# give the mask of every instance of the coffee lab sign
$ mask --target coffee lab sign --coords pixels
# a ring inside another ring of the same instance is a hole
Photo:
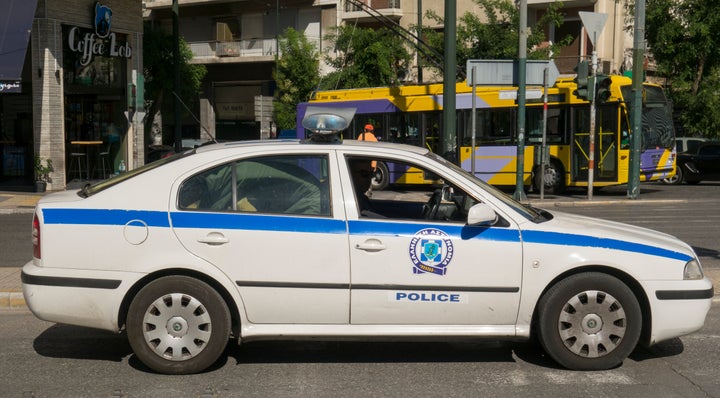
[[[80,64],[85,67],[91,62],[94,56],[105,56],[130,58],[132,55],[132,49],[128,42],[118,42],[116,33],[110,31],[112,19],[112,10],[108,7],[96,2],[95,9],[94,32],[76,26],[71,28],[68,34],[68,45],[70,50],[82,54]]]

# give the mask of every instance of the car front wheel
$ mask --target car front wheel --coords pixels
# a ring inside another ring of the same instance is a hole
[[[203,371],[218,360],[228,343],[231,322],[228,307],[220,295],[206,283],[190,277],[182,276],[168,276],[153,281],[140,290],[130,305],[127,320],[127,333],[129,342],[135,354],[145,365],[157,372],[167,374],[190,374]]]
[[[634,349],[639,339],[642,322],[641,310],[637,299],[631,290],[622,282],[616,278],[602,273],[584,273],[571,276],[557,283],[544,294],[539,303],[538,315],[539,337],[541,344],[550,357],[566,368],[576,370],[602,370],[612,368],[620,364]]]

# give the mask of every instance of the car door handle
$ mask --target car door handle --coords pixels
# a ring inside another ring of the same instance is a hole
[[[371,239],[361,243],[356,244],[356,249],[363,250],[369,252],[376,252],[381,251],[386,249],[386,246],[380,241],[375,239]]]
[[[229,242],[229,239],[224,236],[223,234],[219,233],[210,233],[204,237],[198,239],[198,242],[203,243],[210,245],[221,245]]]

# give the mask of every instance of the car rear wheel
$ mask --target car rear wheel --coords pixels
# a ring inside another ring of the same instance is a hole
[[[541,344],[550,357],[566,368],[576,370],[603,370],[618,366],[632,351],[638,342],[641,330],[642,318],[640,307],[637,299],[631,290],[622,282],[616,278],[602,273],[584,273],[571,276],[557,283],[544,294],[539,303],[538,317],[539,337]]]
[[[216,362],[227,346],[230,332],[230,315],[227,305],[218,292],[202,281],[187,276],[169,276],[155,280],[140,290],[131,303],[127,319],[127,331],[129,342],[135,354],[145,365],[157,372],[167,374],[188,374],[200,372]]]

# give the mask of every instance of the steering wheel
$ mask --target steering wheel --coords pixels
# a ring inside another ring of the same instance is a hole
[[[423,214],[425,219],[429,220],[433,220],[436,216],[442,201],[442,189],[436,189],[426,204],[423,205]]]

